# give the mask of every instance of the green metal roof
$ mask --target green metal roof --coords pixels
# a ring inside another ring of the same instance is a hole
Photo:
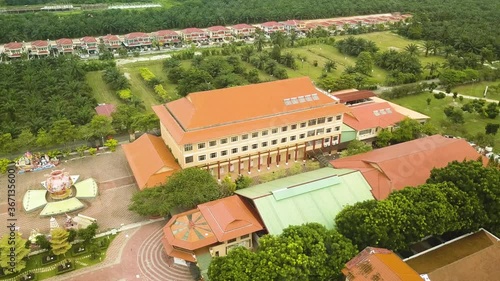
[[[318,170],[282,179],[236,191],[239,195],[252,199],[267,229],[270,234],[280,234],[283,229],[291,225],[299,225],[311,222],[321,223],[330,229],[334,227],[334,218],[345,206],[368,200],[373,200],[370,187],[360,172],[344,169],[323,168]]]
[[[199,267],[201,275],[207,280],[208,280],[208,268],[211,262],[212,258],[207,247],[201,249],[195,250],[195,253],[198,267]]]
[[[324,178],[328,178],[336,175],[340,175],[350,173],[356,170],[344,169],[334,169],[330,167],[326,167],[312,171],[291,176],[279,179],[254,186],[249,188],[241,189],[234,192],[240,195],[252,199],[267,195],[273,191],[294,186],[303,185],[310,182],[319,180]]]
[[[356,130],[350,127],[345,124],[342,124],[341,131],[341,141],[339,142],[343,143],[351,141],[355,139],[357,134]]]

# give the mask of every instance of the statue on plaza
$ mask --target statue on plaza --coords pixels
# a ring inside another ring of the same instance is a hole
[[[47,178],[45,182],[45,187],[50,194],[52,199],[64,199],[70,196],[72,192],[71,188],[73,184],[73,181],[69,174],[63,170],[56,170],[47,175],[46,174]]]

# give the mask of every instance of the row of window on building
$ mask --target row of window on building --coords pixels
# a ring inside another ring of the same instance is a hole
[[[299,124],[294,124],[289,126],[285,126],[281,127],[281,132],[287,132],[288,129],[293,130],[297,129],[298,127],[303,128],[320,124],[333,121],[333,117],[329,117],[327,118],[323,117],[316,119],[312,119],[307,122],[303,122]],[[246,140],[250,138],[255,138],[259,137],[259,132],[254,132],[250,134],[246,134],[239,136],[234,136],[230,138],[231,142],[238,142],[241,136],[241,140]],[[185,144],[184,147],[184,151],[193,151],[193,144]],[[219,144],[223,145],[228,143],[228,138],[224,138],[219,140]],[[209,147],[213,147],[217,145],[217,141],[213,140],[208,142]],[[199,149],[203,149],[206,147],[206,143],[204,142],[202,143],[198,143],[197,148]],[[266,136],[269,134],[269,130],[264,130],[260,132],[261,136]],[[271,130],[271,134],[275,134],[279,132],[279,128],[274,128]],[[335,120],[341,120],[341,115],[337,115]],[[311,130],[307,133],[308,137],[314,135],[314,129],[312,135],[310,135]],[[330,133],[331,129],[327,128],[325,133]],[[335,127],[335,131],[339,131],[341,127]],[[291,141],[295,141],[295,136],[291,136]],[[285,141],[282,138],[282,142],[287,142]],[[321,128],[317,131],[322,130]]]
[[[250,150],[255,150],[259,148],[259,143],[255,143],[250,146],[246,145],[241,147],[241,151],[240,151],[238,147],[233,148],[220,151],[220,157],[227,156],[229,153],[234,154],[241,152],[245,152]],[[299,139],[303,139],[307,137],[315,136],[316,135],[320,135],[324,133],[331,133],[333,129],[329,128],[321,128],[316,130],[311,130],[306,133],[300,134],[298,137]],[[278,145],[278,139],[275,139],[270,142],[266,141],[261,142],[260,148],[265,148],[269,146],[273,146]],[[297,135],[288,137],[282,137],[280,143],[285,143],[289,140],[289,141],[293,141],[297,140]],[[192,163],[194,160],[194,156],[185,156],[185,163]],[[209,159],[214,159],[218,157],[218,152],[212,152],[208,154]],[[207,154],[198,155],[198,160],[199,162],[207,160]],[[333,136],[333,140],[335,143],[338,139],[338,136]],[[340,127],[335,127],[335,131],[340,131]],[[325,139],[326,143],[330,141],[329,139]]]

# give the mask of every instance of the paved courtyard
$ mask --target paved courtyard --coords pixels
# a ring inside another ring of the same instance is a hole
[[[161,242],[162,229],[166,221],[162,220],[133,229],[127,230],[120,233],[113,241],[108,249],[106,258],[102,263],[66,274],[48,279],[48,281],[86,281],[90,280],[101,281],[129,281],[133,280],[156,281],[194,281],[187,267],[183,266],[175,265],[170,266],[167,262],[166,256],[163,250]]]
[[[133,193],[138,190],[122,149],[119,147],[116,152],[66,161],[62,162],[56,169],[63,169],[73,175],[80,175],[80,179],[93,178],[98,182],[99,194],[97,198],[88,200],[81,200],[87,207],[68,214],[74,216],[80,213],[84,215],[96,218],[100,227],[99,231],[103,231],[143,220],[144,218],[128,210],[128,206]],[[17,223],[23,236],[27,237],[32,229],[37,229],[46,234],[49,230],[49,218],[39,218],[40,209],[27,214],[23,209],[22,199],[27,189],[43,189],[40,183],[51,170],[44,171],[16,174],[16,213]],[[7,218],[6,190],[7,178],[3,174],[0,178],[0,192],[5,193],[0,195],[0,221],[6,222]],[[65,222],[65,214],[55,216],[60,225]]]

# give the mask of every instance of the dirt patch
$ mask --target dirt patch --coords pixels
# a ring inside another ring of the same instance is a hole
[[[130,73],[125,72],[124,75],[129,81],[131,78],[131,77]]]

